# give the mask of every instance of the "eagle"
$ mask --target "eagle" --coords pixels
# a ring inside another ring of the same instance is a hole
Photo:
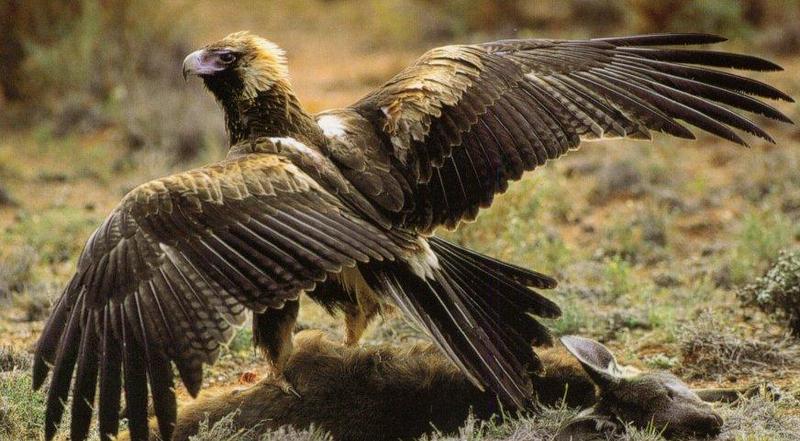
[[[55,304],[38,341],[33,368],[33,388],[40,388],[52,370],[45,415],[45,439],[54,438],[71,393],[71,440],[85,440],[96,404],[100,439],[111,440],[118,429],[123,394],[132,440],[148,439],[148,402],[152,407],[163,439],[170,439],[176,418],[176,375],[193,397],[201,390],[204,364],[212,364],[251,311],[254,342],[265,354],[268,378],[289,394],[294,391],[282,372],[292,348],[292,332],[303,293],[332,312],[344,311],[346,344],[355,345],[370,320],[385,307],[396,308],[425,331],[445,355],[479,388],[493,391],[506,406],[522,408],[536,404],[530,374],[542,370],[533,346],[550,344],[550,332],[535,317],[558,317],[559,307],[537,291],[556,287],[552,277],[488,257],[433,236],[436,228],[453,228],[474,218],[523,173],[580,146],[581,142],[617,138],[650,139],[653,131],[693,140],[689,125],[738,144],[747,145],[739,130],[775,143],[765,131],[736,110],[790,123],[790,119],[762,99],[793,100],[770,85],[722,69],[774,71],[781,67],[758,57],[687,47],[722,42],[725,38],[704,34],[659,34],[583,40],[518,39],[431,49],[390,80],[349,107],[312,114],[304,110],[291,87],[285,55],[272,41],[241,31],[186,56],[183,75],[198,75],[223,108],[230,148],[224,161],[145,183],[129,192],[87,241],[74,275]]]

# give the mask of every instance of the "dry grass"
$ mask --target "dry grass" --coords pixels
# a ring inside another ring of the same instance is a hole
[[[217,441],[221,440],[234,441],[333,441],[326,433],[312,428],[307,430],[296,430],[290,427],[285,427],[270,431],[261,429],[257,427],[240,428],[235,426],[235,418],[238,410],[221,419],[209,428],[208,421],[201,422],[197,434],[191,437],[191,441]]]
[[[681,359],[680,363],[681,369],[693,378],[717,378],[733,375],[749,375],[758,370],[782,370],[796,364],[800,350],[793,340],[762,340],[742,337],[726,327],[718,318],[707,312],[702,314],[695,320],[686,324],[680,329],[678,338],[680,346]]]
[[[775,400],[765,397],[757,396],[749,399],[743,399],[736,406],[721,409],[721,414],[725,420],[722,433],[718,438],[720,441],[749,440],[792,441],[797,439],[797,435],[800,431],[800,418],[796,410],[800,405],[796,398],[790,396]]]

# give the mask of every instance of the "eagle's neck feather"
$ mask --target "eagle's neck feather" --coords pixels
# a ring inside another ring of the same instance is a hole
[[[225,114],[226,126],[231,146],[239,142],[260,137],[291,137],[315,146],[325,141],[321,130],[313,117],[304,110],[288,84],[274,83],[268,88],[257,92],[253,98],[239,97],[228,100],[221,100]]]

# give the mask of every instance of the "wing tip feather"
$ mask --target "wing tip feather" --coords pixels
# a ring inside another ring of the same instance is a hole
[[[44,360],[40,357],[36,356],[34,360],[32,371],[32,390],[37,391],[41,388],[45,381],[48,375],[50,368]]]
[[[597,38],[591,40],[605,42],[619,46],[645,46],[668,45],[690,45],[713,44],[728,41],[728,38],[719,35],[707,33],[653,33],[630,36]]]

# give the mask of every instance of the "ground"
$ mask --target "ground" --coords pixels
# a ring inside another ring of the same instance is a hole
[[[775,145],[750,137],[750,149],[732,145],[699,133],[697,141],[678,141],[656,134],[654,142],[610,141],[583,145],[581,149],[526,175],[474,222],[442,235],[481,252],[558,277],[559,287],[546,293],[565,310],[562,318],[549,323],[555,333],[588,335],[608,345],[624,365],[673,371],[694,386],[743,386],[768,381],[783,390],[781,402],[758,400],[720,409],[727,418],[725,440],[796,439],[791,428],[800,426],[800,347],[780,321],[740,302],[736,292],[762,274],[783,249],[797,248],[800,240],[800,127],[757,119],[775,137]],[[128,190],[147,179],[221,158],[222,149],[209,148],[188,163],[173,164],[160,151],[128,151],[114,128],[59,136],[46,123],[40,127],[8,128],[0,138],[0,345],[0,439],[40,438],[43,395],[29,391],[29,357],[50,303],[72,274],[77,256],[90,233]],[[316,111],[352,102],[421,53],[418,46],[397,44],[375,50],[351,35],[321,38],[327,27],[337,29],[337,24],[323,18],[315,40],[284,24],[268,35],[287,47],[294,86],[310,110]],[[250,333],[244,329],[206,375],[207,387],[235,382],[243,371],[259,368],[259,358],[250,347]],[[220,18],[206,4],[199,6],[205,28],[194,37],[199,44],[242,28],[267,33],[258,23],[280,23],[281,17],[254,15]],[[473,439],[516,439],[522,431],[553,426],[564,413],[484,426],[472,423],[461,436]],[[398,345],[420,336],[399,317],[387,317],[370,327],[364,344],[388,341]],[[771,57],[787,70],[754,76],[800,98],[800,60],[796,57]],[[304,298],[299,324],[340,334],[341,318],[333,318]],[[779,102],[776,106],[795,121],[800,121],[800,105]],[[203,95],[199,82],[187,84],[185,95]],[[654,434],[637,434],[638,439],[658,439]],[[733,41],[722,49],[743,49]]]

